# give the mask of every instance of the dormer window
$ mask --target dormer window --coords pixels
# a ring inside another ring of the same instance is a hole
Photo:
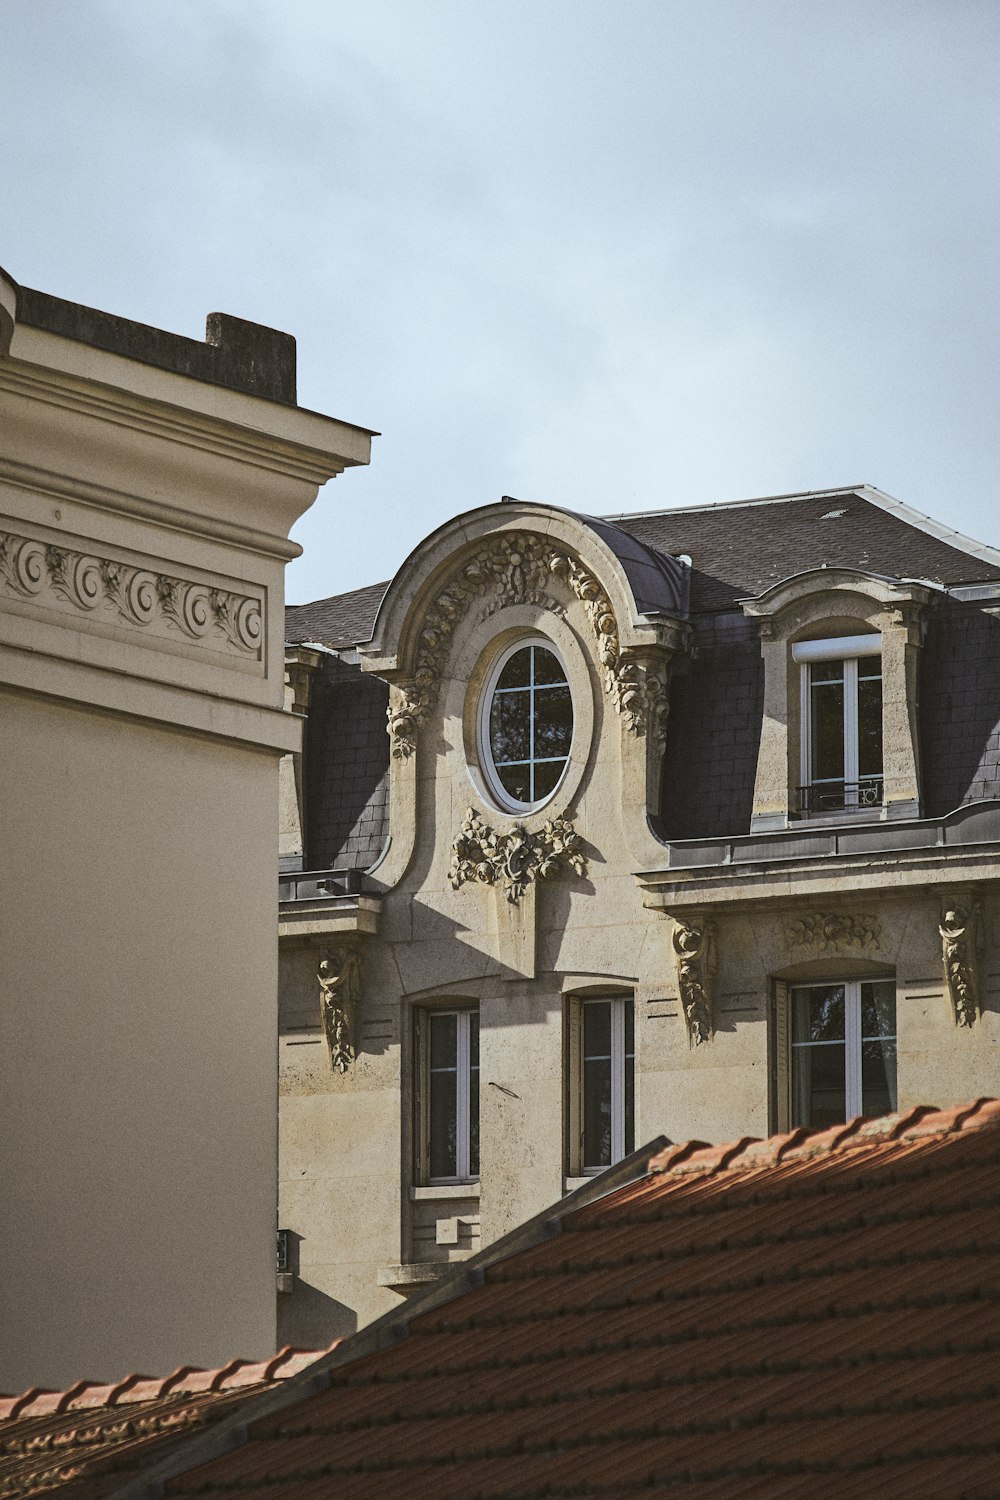
[[[792,659],[800,665],[802,705],[801,784],[799,788],[799,812],[811,816],[880,807],[883,801],[882,688],[881,634],[865,634],[793,643]]]

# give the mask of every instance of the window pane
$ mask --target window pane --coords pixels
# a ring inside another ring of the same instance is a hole
[[[861,1029],[863,1038],[894,1038],[896,1034],[895,1003],[895,983],[891,981],[863,982],[861,986]]]
[[[530,767],[526,762],[519,765],[514,765],[497,768],[497,776],[507,794],[515,801],[528,803],[532,800],[530,780]]]
[[[800,987],[792,989],[792,1043],[844,1041],[845,1033],[845,990],[841,984],[828,986]]]
[[[526,761],[530,754],[529,726],[530,720],[530,699],[528,693],[495,694],[490,711],[490,747],[494,762],[498,767],[505,762]]]
[[[811,776],[813,781],[842,780],[844,776],[844,689],[842,681],[816,682],[817,666],[812,667],[811,702],[812,767]],[[840,667],[839,663],[818,665]]]
[[[531,655],[532,647],[525,647],[513,653],[504,666],[496,683],[498,689],[527,686],[530,679]]]
[[[565,760],[561,759],[554,761],[541,763],[534,767],[534,800],[540,800],[553,791],[560,779],[565,768]]]
[[[611,1061],[609,1057],[584,1060],[584,1169],[611,1165]]]
[[[841,1044],[792,1047],[792,1091],[793,1125],[823,1127],[842,1122],[846,1119],[845,1066],[845,1047]]]
[[[470,1175],[478,1177],[480,1168],[479,1133],[479,1089],[480,1081],[479,1058],[479,1014],[474,1012],[469,1015],[470,1051],[469,1107],[470,1115],[469,1125],[470,1143],[469,1155]]]
[[[860,777],[881,776],[883,768],[882,749],[882,685],[881,676],[859,679],[858,688],[858,743],[859,773]]]
[[[457,1017],[454,1013],[436,1014],[432,1013],[429,1018],[430,1040],[430,1066],[432,1070],[441,1069],[455,1069],[457,1065]]]
[[[634,1002],[630,999],[624,1002],[625,1058],[624,1098],[625,1114],[624,1151],[627,1156],[635,1149],[634,1094]]]
[[[875,1117],[894,1111],[897,1106],[896,1071],[896,1044],[894,1040],[867,1040],[862,1042],[862,1113],[866,1116]]]
[[[553,687],[538,691],[535,695],[535,736],[534,753],[537,758],[569,755],[572,737],[573,717],[569,687]]]
[[[586,1002],[583,1007],[584,1037],[584,1058],[610,1058],[611,1050],[611,1004],[606,1002]]]
[[[534,679],[536,684],[566,683],[565,673],[557,657],[551,652],[542,647],[534,646]]]

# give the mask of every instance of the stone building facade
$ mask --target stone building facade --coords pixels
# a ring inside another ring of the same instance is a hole
[[[1000,1074],[1000,556],[865,486],[724,506],[600,520],[512,500],[463,514],[428,537],[386,585],[288,611],[288,680],[308,720],[287,829],[280,907],[280,1337],[310,1343],[353,1329],[656,1135],[717,1141],[997,1093]]]
[[[371,433],[296,406],[294,338],[216,313],[202,343],[20,286],[0,271],[0,864],[0,1192],[4,1275],[0,1301],[0,1391],[228,1361],[235,1355],[272,1357],[275,1347],[274,1252],[277,944],[272,921],[278,763],[301,742],[301,725],[284,709],[284,564],[300,550],[287,533],[328,478],[369,458]]]

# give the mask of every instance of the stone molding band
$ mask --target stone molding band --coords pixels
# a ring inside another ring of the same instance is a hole
[[[122,622],[139,628],[165,622],[192,641],[222,638],[233,650],[259,661],[262,657],[264,625],[261,600],[148,569],[7,532],[0,532],[0,581],[13,596],[45,604],[48,591],[85,614],[110,604]]]

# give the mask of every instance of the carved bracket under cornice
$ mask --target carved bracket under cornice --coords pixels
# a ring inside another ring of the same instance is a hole
[[[972,1027],[979,1018],[981,1007],[983,953],[985,945],[981,900],[972,892],[967,890],[947,895],[943,900],[939,927],[945,976],[953,1007],[956,1024]]]
[[[687,921],[674,917],[672,940],[680,998],[691,1044],[698,1045],[709,1040],[714,1032],[714,980],[717,967],[714,925],[711,920]]]
[[[665,736],[666,698],[666,668],[621,652],[618,626],[611,601],[593,573],[568,552],[554,547],[546,537],[525,532],[505,532],[491,538],[471,556],[466,556],[456,574],[425,610],[416,651],[412,679],[396,683],[388,718],[393,757],[406,760],[415,750],[418,732],[436,700],[451,638],[456,626],[474,599],[488,594],[488,613],[497,613],[505,607],[527,603],[551,609],[554,603],[552,589],[559,586],[583,604],[590,622],[605,688],[631,733]],[[676,621],[674,650],[683,643],[685,627]]]
[[[322,950],[317,970],[320,992],[322,1021],[328,1045],[331,1067],[343,1074],[347,1072],[357,1055],[358,1016],[361,997],[361,957],[357,946],[343,944]]]
[[[561,818],[549,820],[535,833],[530,833],[520,824],[515,824],[507,833],[492,829],[474,809],[470,808],[453,843],[449,879],[454,890],[470,880],[501,886],[509,903],[516,905],[533,880],[550,878],[568,866],[581,878],[586,878],[588,867],[581,840],[571,821]]]
[[[121,622],[138,627],[171,626],[193,641],[223,637],[232,649],[260,661],[263,642],[263,617],[261,600],[148,569],[7,532],[0,532],[0,582],[17,598],[58,609],[60,600],[86,615],[110,604]]]

